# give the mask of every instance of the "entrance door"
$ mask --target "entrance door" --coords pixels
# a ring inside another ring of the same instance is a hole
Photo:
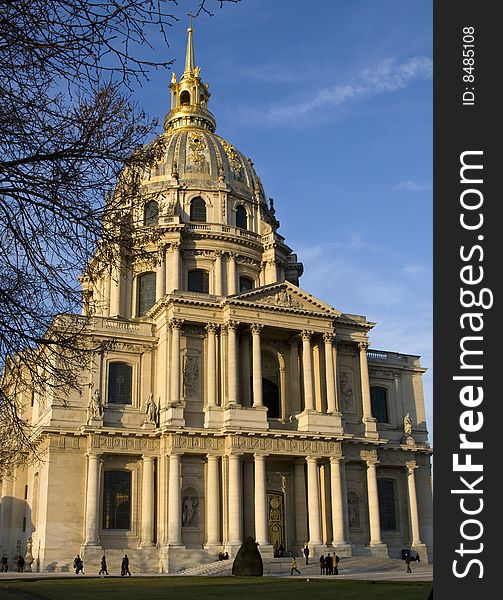
[[[268,518],[269,541],[276,549],[281,544],[286,548],[285,539],[285,529],[284,506],[284,498],[282,493],[276,492],[267,492]]]

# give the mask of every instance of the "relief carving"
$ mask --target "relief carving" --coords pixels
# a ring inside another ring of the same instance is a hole
[[[339,379],[340,389],[343,411],[352,412],[354,408],[353,393],[353,377],[352,372],[348,371],[341,371]]]

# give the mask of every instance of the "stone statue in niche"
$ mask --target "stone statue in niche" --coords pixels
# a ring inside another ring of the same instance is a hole
[[[100,394],[97,389],[91,396],[88,406],[87,413],[87,423],[90,424],[93,422],[102,420],[103,414],[103,406],[101,400]]]
[[[183,383],[186,397],[193,397],[197,396],[198,389],[199,371],[199,362],[197,356],[186,356],[185,361],[183,372]]]
[[[404,418],[404,423],[403,425],[405,434],[409,436],[412,434],[412,424],[409,413],[407,413]]]
[[[146,421],[153,423],[157,423],[157,408],[152,393],[150,393],[150,394],[147,401],[146,410]]]
[[[350,527],[359,527],[359,497],[353,492],[348,493],[348,518]]]
[[[196,509],[198,505],[198,499],[192,496],[187,496],[183,498],[182,507],[182,526],[187,527],[191,526],[193,522]]]
[[[351,373],[346,371],[342,371],[340,375],[340,386],[341,396],[343,404],[344,409],[348,410],[351,409],[353,401],[353,393],[352,380]]]

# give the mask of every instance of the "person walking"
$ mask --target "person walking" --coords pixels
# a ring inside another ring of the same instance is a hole
[[[17,560],[16,558],[17,570],[18,573],[22,573],[24,570],[25,559],[24,558],[22,555],[18,555]]]
[[[407,568],[406,572],[408,573],[412,573],[411,567],[410,566],[411,558],[411,554],[409,553],[407,553],[405,557],[405,563],[406,561]]]
[[[0,572],[8,572],[8,558],[7,554],[4,553],[1,558],[0,561]]]
[[[294,573],[295,570],[297,574],[300,575],[300,571],[298,570],[297,563],[295,557],[292,557],[291,566],[291,575],[295,574]]]
[[[74,560],[73,565],[75,569],[75,574],[79,574],[80,571],[83,574],[85,574],[83,570],[84,564],[80,556],[81,555],[77,555]]]
[[[126,575],[131,576],[131,574],[129,570],[129,559],[127,555],[128,554],[125,554],[122,560],[121,567],[121,576],[125,576]]]
[[[308,546],[307,543],[306,544],[303,550],[303,555],[304,553],[306,563],[304,564],[308,565],[310,563],[308,563],[310,551]]]
[[[107,556],[103,555],[101,561],[101,567],[99,573],[99,575],[109,575],[107,569],[106,557]]]

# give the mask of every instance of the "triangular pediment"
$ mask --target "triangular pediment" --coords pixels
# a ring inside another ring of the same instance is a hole
[[[268,307],[296,312],[306,312],[315,313],[337,317],[342,314],[341,312],[289,282],[282,282],[268,285],[228,297],[227,302],[232,304],[270,306]]]

